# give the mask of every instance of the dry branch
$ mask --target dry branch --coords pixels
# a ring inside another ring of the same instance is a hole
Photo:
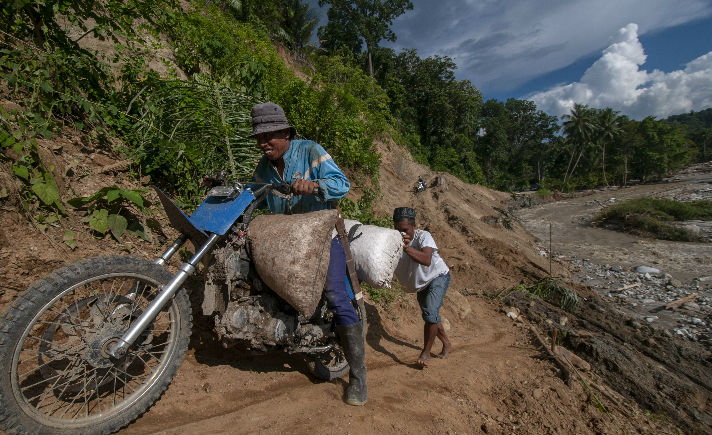
[[[672,309],[676,308],[685,303],[694,299],[698,296],[699,296],[699,293],[694,293],[692,294],[676,300],[665,305],[665,309]]]
[[[541,345],[550,356],[554,360],[555,360],[561,369],[564,379],[568,384],[571,378],[571,372],[567,363],[561,358],[552,351],[538,331],[533,325],[525,321],[530,330],[535,336]]]
[[[618,292],[634,288],[639,286],[643,283],[640,282],[639,282],[632,284],[619,288],[616,289],[616,292]]]

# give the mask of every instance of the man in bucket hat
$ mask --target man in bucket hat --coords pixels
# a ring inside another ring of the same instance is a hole
[[[295,128],[289,125],[282,108],[273,102],[253,105],[252,114],[253,131],[250,136],[256,138],[257,144],[264,154],[258,164],[252,179],[258,183],[291,182],[293,194],[285,198],[270,194],[266,196],[266,204],[272,213],[303,213],[332,208],[334,201],[346,195],[350,187],[349,181],[322,146],[312,141],[295,139]],[[349,385],[346,390],[346,402],[352,405],[364,405],[367,400],[366,371],[364,356],[364,343],[363,328],[349,295],[353,293],[348,282],[345,252],[338,236],[332,239],[325,294],[327,298],[328,308],[333,312],[337,331],[341,339],[345,355],[350,367]]]

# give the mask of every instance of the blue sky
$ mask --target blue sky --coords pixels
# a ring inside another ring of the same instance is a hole
[[[414,47],[422,58],[434,55],[449,56],[457,63],[456,78],[470,80],[482,93],[485,99],[525,98],[534,100],[539,108],[553,115],[566,114],[574,102],[596,107],[611,107],[635,119],[651,115],[659,117],[712,107],[712,0],[444,0],[412,0],[414,8],[395,20],[392,27],[398,38],[396,42],[381,42],[397,51]],[[318,8],[315,0],[309,3]]]

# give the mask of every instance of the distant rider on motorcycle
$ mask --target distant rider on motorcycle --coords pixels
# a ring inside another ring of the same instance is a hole
[[[257,144],[264,154],[256,168],[253,177],[254,183],[265,183],[292,182],[292,195],[285,197],[269,194],[264,200],[272,213],[303,213],[333,208],[332,203],[345,195],[350,187],[349,181],[323,147],[313,141],[294,139],[296,129],[289,125],[282,108],[274,102],[253,105],[252,120],[253,130],[250,136],[256,138]],[[364,405],[367,400],[366,371],[364,355],[364,336],[361,322],[349,296],[351,290],[348,279],[345,252],[338,236],[332,239],[325,292],[329,309],[333,313],[337,330],[342,341],[345,355],[350,367],[349,385],[346,390],[346,403],[353,405]]]

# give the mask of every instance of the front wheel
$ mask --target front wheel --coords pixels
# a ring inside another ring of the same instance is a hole
[[[114,360],[107,352],[143,312],[173,275],[162,267],[141,259],[111,256],[86,259],[57,270],[32,286],[12,304],[0,322],[0,427],[8,433],[59,434],[106,434],[117,431],[145,412],[160,396],[172,380],[187,350],[191,325],[190,303],[184,289],[180,290],[149,325],[123,357]]]

